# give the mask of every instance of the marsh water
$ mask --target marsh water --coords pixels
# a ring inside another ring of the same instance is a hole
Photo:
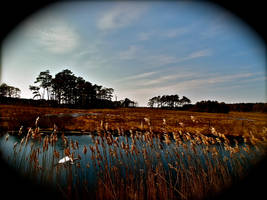
[[[160,161],[165,171],[170,170],[169,164],[181,169],[195,168],[203,170],[208,170],[207,161],[215,168],[219,167],[223,164],[226,170],[231,174],[233,178],[239,174],[240,166],[242,166],[243,172],[246,172],[256,160],[262,156],[259,150],[252,146],[242,143],[239,144],[239,152],[233,156],[229,151],[225,150],[224,145],[218,143],[210,145],[209,149],[215,148],[218,153],[215,160],[211,151],[204,151],[207,147],[202,144],[194,145],[194,148],[190,148],[190,141],[185,141],[183,145],[178,145],[173,141],[168,144],[156,137],[150,142],[146,142],[144,136],[140,136],[138,140],[135,140],[135,146],[138,153],[132,154],[128,151],[123,150],[121,145],[115,147],[107,143],[102,137],[94,135],[71,135],[65,136],[69,142],[65,145],[61,137],[58,137],[58,141],[53,145],[49,145],[46,151],[43,150],[43,142],[35,139],[31,139],[26,143],[20,144],[22,137],[6,134],[0,138],[0,149],[3,156],[10,166],[18,170],[18,172],[31,177],[43,183],[67,185],[70,180],[74,183],[81,182],[87,179],[87,185],[95,187],[101,170],[107,167],[111,170],[114,166],[119,170],[122,177],[125,176],[127,170],[131,169],[132,173],[139,176],[141,170],[146,177],[146,166],[145,162],[149,159],[154,170]],[[79,158],[72,164],[59,166],[58,161],[65,156],[64,151],[66,145],[71,149],[71,142],[78,144],[74,151],[74,158]],[[112,136],[112,140],[116,140],[120,144],[131,146],[134,140],[131,137],[125,135],[123,136]],[[37,157],[40,168],[38,173],[32,167],[30,155],[33,149],[39,149]],[[55,149],[59,154],[59,158],[55,158],[54,154]],[[250,152],[246,152],[244,148],[250,148]],[[87,149],[86,153],[84,150],[85,146]],[[180,167],[182,164],[183,168]]]

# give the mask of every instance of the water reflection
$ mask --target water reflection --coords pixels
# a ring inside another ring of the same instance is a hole
[[[251,166],[264,155],[264,146],[260,145],[256,146],[244,143],[240,143],[226,144],[222,142],[207,145],[202,143],[197,143],[193,140],[182,141],[178,142],[172,139],[168,142],[158,137],[152,137],[145,134],[134,136],[116,136],[112,135],[104,136],[91,135],[70,135],[57,138],[57,142],[50,141],[50,145],[45,148],[45,134],[39,139],[30,138],[26,142],[22,137],[10,135],[7,139],[6,135],[0,138],[0,147],[3,154],[10,166],[15,168],[24,175],[32,177],[40,182],[56,186],[66,187],[71,181],[72,184],[85,183],[91,189],[97,187],[98,181],[104,179],[103,177],[110,173],[111,179],[115,179],[113,171],[120,174],[121,178],[127,179],[130,170],[133,177],[138,180],[148,177],[151,170],[155,173],[160,169],[165,173],[170,175],[165,179],[168,181],[175,181],[180,174],[189,174],[193,171],[195,176],[201,176],[213,173],[220,178],[230,178],[222,176],[229,176],[234,180],[239,178],[248,171]],[[73,164],[59,165],[57,164],[60,159],[66,156],[66,150],[70,150],[69,154],[75,158],[80,158]],[[58,156],[54,153],[58,153]]]

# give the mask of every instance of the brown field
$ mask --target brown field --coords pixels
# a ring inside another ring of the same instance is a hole
[[[18,130],[23,124],[26,135],[20,131],[16,134],[6,134],[2,139],[3,148],[9,148],[11,153],[9,161],[23,174],[30,176],[44,184],[51,184],[55,181],[57,189],[63,199],[159,199],[199,199],[212,198],[229,188],[247,175],[251,166],[256,166],[266,155],[267,130],[266,114],[258,113],[241,113],[217,114],[142,108],[100,109],[81,110],[75,109],[27,107],[15,106],[1,106],[1,117],[8,125],[8,130]],[[97,134],[64,137],[65,133],[57,134],[64,130],[87,131],[96,131]],[[59,161],[66,157],[77,160],[69,165],[65,164],[61,165]],[[74,117],[68,115],[50,116],[61,113],[84,113],[88,115]],[[96,172],[94,186],[88,184],[92,177],[91,172]],[[243,136],[244,142],[239,143],[238,139],[230,136]],[[111,130],[118,131],[120,137],[115,136]],[[132,132],[128,137],[122,133],[124,131]],[[46,129],[51,130],[49,134],[41,134]],[[203,134],[211,134],[217,137],[211,137]],[[234,144],[226,137],[233,138]]]
[[[96,131],[100,128],[104,128],[108,130],[118,130],[118,127],[124,131],[135,130],[145,130],[152,129],[153,132],[176,132],[180,131],[184,132],[208,134],[212,133],[212,126],[218,132],[226,135],[241,136],[251,136],[252,133],[255,137],[266,137],[267,118],[267,114],[261,113],[231,112],[228,114],[206,113],[183,111],[143,108],[129,108],[107,109],[79,109],[57,108],[48,108],[23,106],[9,105],[1,105],[1,111],[0,115],[2,123],[11,131],[18,130],[22,124],[25,128],[34,126],[35,119],[40,116],[39,125],[42,130],[51,130],[55,123],[59,130],[83,131],[85,132]],[[89,114],[87,115],[74,117],[67,115],[71,113]],[[59,114],[61,113],[68,114],[59,117],[53,114]],[[49,117],[45,116],[46,114],[54,115]]]

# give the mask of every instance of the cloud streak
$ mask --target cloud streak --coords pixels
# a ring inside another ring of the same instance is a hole
[[[201,49],[203,50],[194,51],[191,53],[182,57],[176,57],[168,55],[163,54],[159,55],[153,55],[147,56],[143,58],[145,62],[150,64],[154,66],[162,66],[170,64],[174,64],[186,61],[203,57],[207,57],[212,55],[212,50],[210,49]]]
[[[140,18],[142,14],[146,11],[147,7],[145,4],[135,4],[128,2],[125,2],[118,4],[111,9],[105,12],[102,17],[98,20],[97,25],[97,27],[101,30],[110,30],[124,27],[128,26],[135,21]]]
[[[179,91],[195,89],[204,87],[207,88],[211,88],[215,86],[216,84],[221,83],[226,83],[234,81],[240,79],[245,81],[250,79],[259,74],[255,73],[245,73],[229,75],[220,76],[216,76],[211,74],[206,74],[208,75],[201,77],[203,78],[197,78],[199,74],[195,73],[188,74],[183,74],[175,76],[175,75],[164,76],[154,80],[143,83],[144,86],[153,86],[154,89],[160,91],[172,91],[179,90]],[[186,78],[190,76],[190,80],[186,80],[177,82],[174,84],[170,83],[165,86],[160,86],[161,83],[170,81],[171,80],[179,78]],[[151,87],[147,88],[140,88],[140,91],[145,90],[143,91],[151,90]]]
[[[131,76],[129,76],[119,80],[121,83],[121,81],[132,80],[138,80],[150,77],[155,74],[160,73],[157,71],[153,72],[149,72],[138,74]]]
[[[198,51],[192,53],[183,59],[183,60],[187,60],[196,58],[210,56],[212,53],[210,49],[206,49]]]
[[[171,29],[163,33],[163,35],[169,38],[173,38],[179,36],[180,36],[188,32],[189,31],[185,28],[177,28],[175,29]]]
[[[141,86],[153,86],[151,85],[157,86],[161,84],[167,83],[167,82],[175,80],[180,78],[181,79],[187,78],[191,77],[195,75],[194,73],[183,73],[181,74],[170,75],[162,76],[160,77],[155,79],[149,80],[144,80],[139,82],[138,85]]]
[[[131,45],[127,50],[119,53],[119,58],[123,60],[129,60],[134,59],[139,51],[140,51],[141,47],[135,45]]]
[[[45,17],[45,16],[40,20],[35,20],[33,19],[27,22],[26,23],[26,34],[32,38],[38,44],[48,51],[52,53],[59,54],[67,53],[73,50],[78,46],[79,42],[79,36],[77,32],[67,24],[64,20],[50,17]]]
[[[225,83],[232,82],[238,80],[243,82],[244,81],[254,80],[259,74],[257,73],[245,73],[226,75],[223,76],[211,74],[206,74],[200,78],[198,72],[193,72],[191,73],[185,73],[178,75],[169,75],[163,76],[159,78],[145,81],[141,84],[142,80],[138,82],[138,87],[131,89],[131,93],[132,93],[137,97],[143,97],[144,101],[140,102],[143,106],[151,96],[167,94],[188,92],[197,90],[204,91],[218,89],[223,90],[221,89],[230,88],[224,84],[222,85],[218,83]],[[174,83],[172,82],[167,82],[179,78],[182,80]],[[231,84],[230,87],[238,87],[241,85]],[[185,81],[184,79],[191,77]]]

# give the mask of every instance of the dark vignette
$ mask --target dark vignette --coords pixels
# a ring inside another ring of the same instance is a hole
[[[28,179],[19,175],[16,171],[7,165],[3,160],[0,152],[1,185],[0,189],[2,197],[8,199],[13,199],[17,198],[26,199],[60,199],[61,195],[59,193],[48,186],[42,186],[32,182]],[[215,197],[215,199],[261,199],[266,196],[265,189],[266,191],[267,169],[267,159],[265,158],[253,168],[251,170],[249,174],[244,179],[239,182]],[[266,45],[266,37],[267,33],[265,24],[265,20],[267,17],[264,1],[253,3],[250,1],[214,1],[208,1],[229,11],[234,14],[246,23],[256,32],[257,32]],[[13,28],[26,18],[35,12],[49,5],[56,1],[48,0],[43,1],[5,1],[1,6],[1,23],[2,25],[0,35],[1,41],[6,37]],[[2,65],[0,59],[0,81],[1,79],[1,75]]]

